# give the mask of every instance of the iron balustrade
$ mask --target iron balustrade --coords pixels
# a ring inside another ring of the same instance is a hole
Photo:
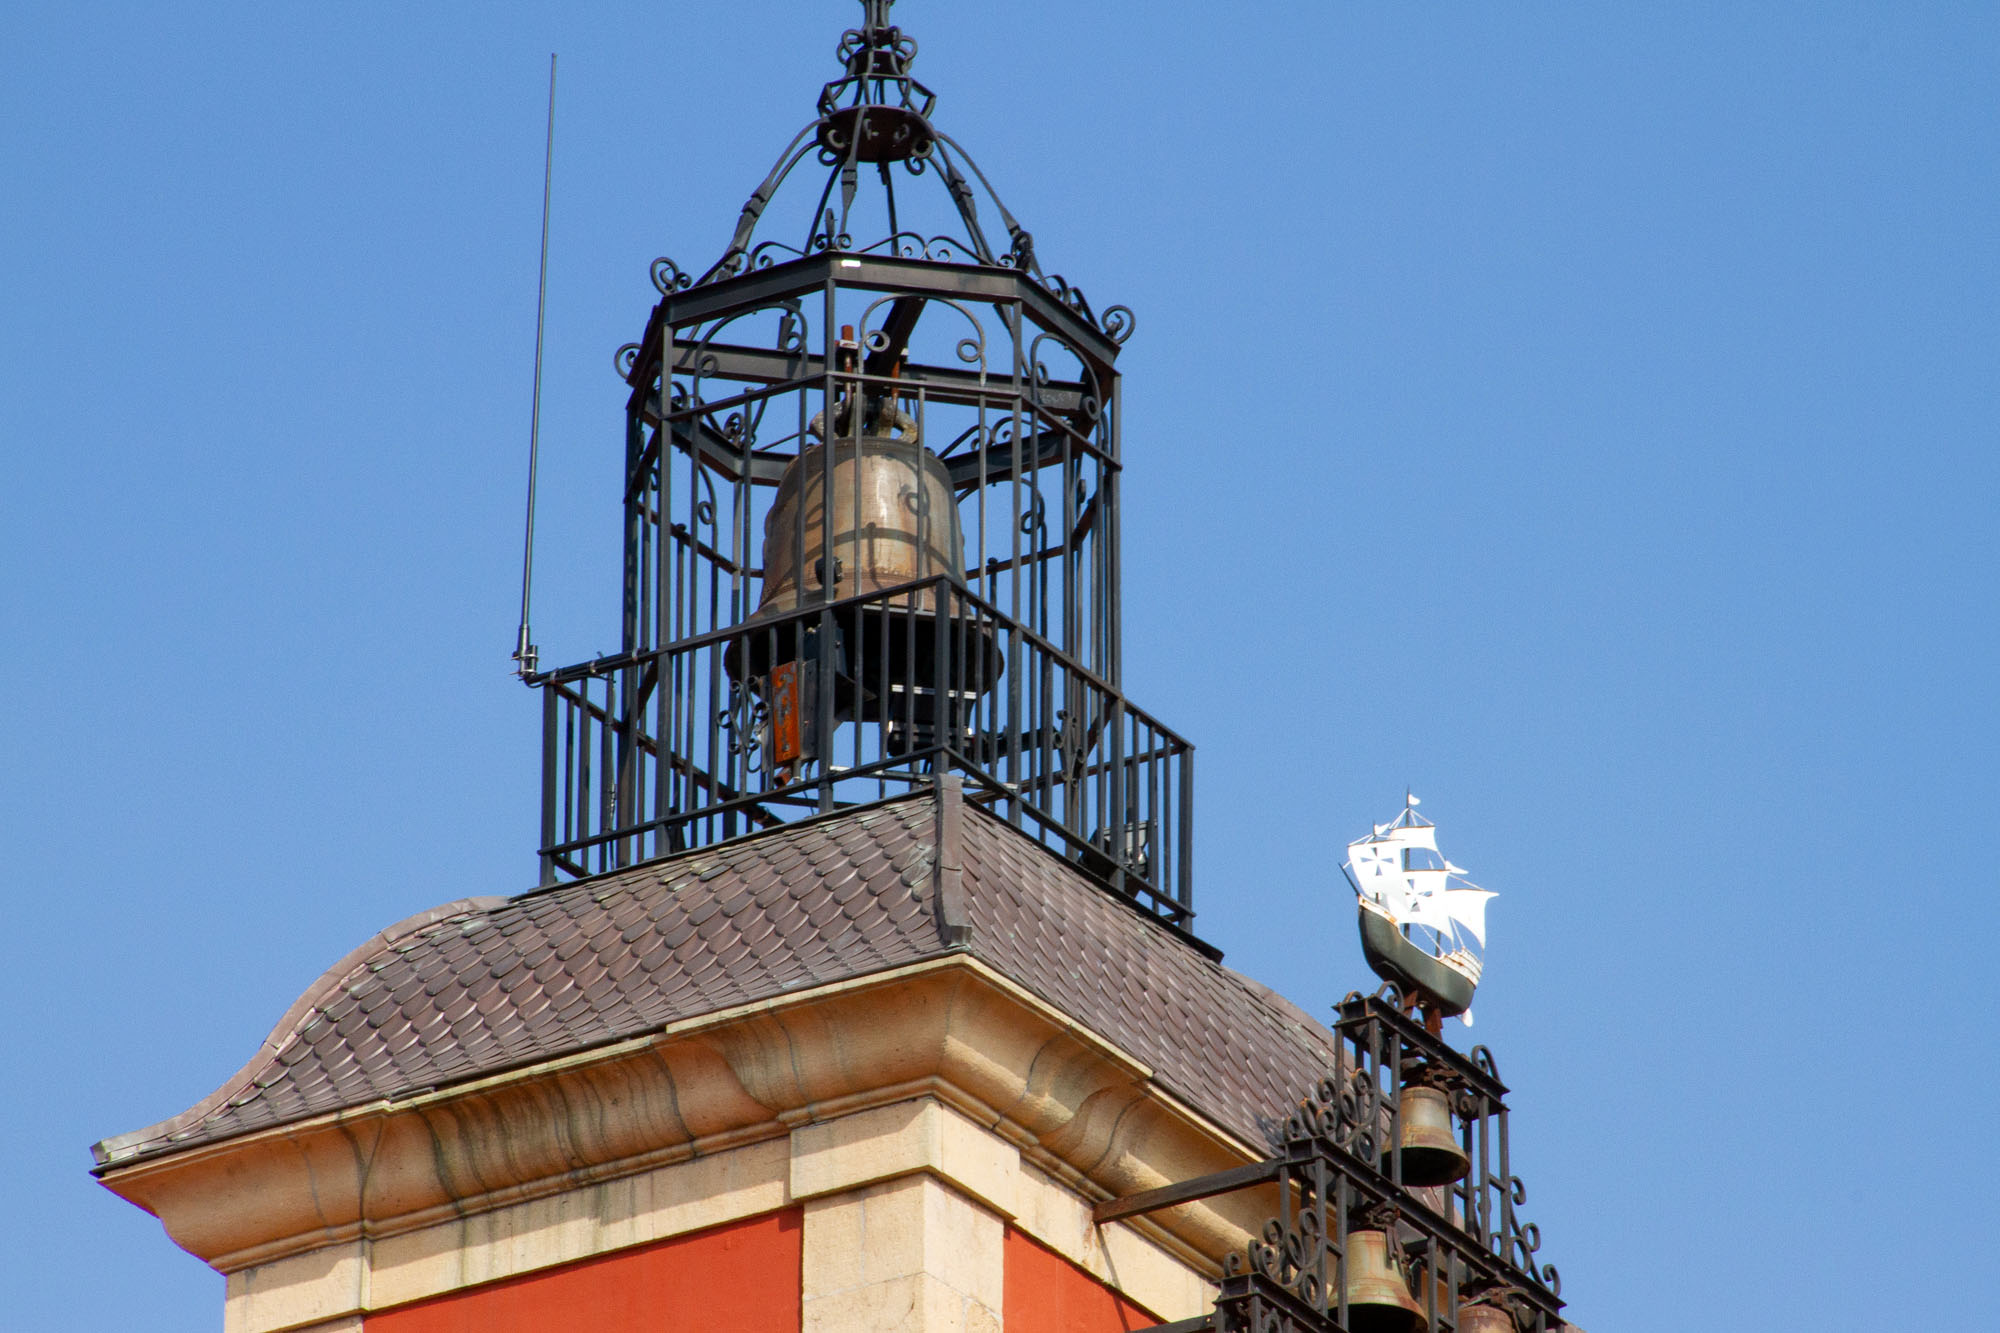
[[[1135,904],[1183,930],[1192,922],[1192,746],[1060,649],[948,575],[938,576],[690,637],[657,650],[613,656],[542,675],[544,776],[541,853],[543,882],[597,874],[811,817],[929,789],[948,771],[965,775],[965,797],[1049,846]]]

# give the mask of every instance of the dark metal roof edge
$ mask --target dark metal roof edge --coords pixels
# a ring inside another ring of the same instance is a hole
[[[646,341],[657,345],[660,320],[680,326],[810,292],[836,277],[844,285],[867,288],[891,286],[924,288],[943,296],[962,294],[992,298],[1016,295],[1033,309],[1037,323],[1073,336],[1104,371],[1112,368],[1122,346],[1031,274],[1007,265],[951,262],[875,254],[829,251],[787,260],[667,294],[660,299],[648,321]]]

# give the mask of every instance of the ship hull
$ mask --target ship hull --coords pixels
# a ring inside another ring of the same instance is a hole
[[[1358,908],[1364,957],[1376,974],[1397,983],[1406,992],[1415,991],[1434,1004],[1442,1016],[1457,1016],[1470,1007],[1476,983],[1403,936],[1399,929],[1383,915],[1363,907]]]

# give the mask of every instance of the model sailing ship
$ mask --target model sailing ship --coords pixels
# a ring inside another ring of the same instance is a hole
[[[1417,813],[1418,798],[1407,794],[1405,808],[1392,823],[1376,825],[1372,834],[1348,843],[1348,860],[1342,867],[1357,895],[1363,954],[1372,969],[1438,1016],[1458,1016],[1470,1024],[1469,1007],[1481,975],[1487,901],[1496,895],[1466,881],[1464,870],[1443,857],[1437,849],[1435,825]]]

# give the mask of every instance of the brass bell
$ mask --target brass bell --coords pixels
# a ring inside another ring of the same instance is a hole
[[[1399,1147],[1403,1182],[1406,1186],[1427,1187],[1448,1185],[1465,1177],[1471,1164],[1452,1128],[1447,1094],[1436,1088],[1410,1085],[1401,1091]],[[1385,1157],[1385,1172],[1390,1165]]]
[[[772,617],[818,601],[866,594],[941,573],[964,577],[964,543],[950,476],[944,464],[921,443],[917,422],[892,404],[884,404],[859,433],[851,429],[852,402],[842,401],[837,440],[805,448],[785,470],[765,524],[763,593],[754,620]],[[925,612],[935,611],[935,591],[927,588],[896,598],[893,604]],[[818,565],[829,523],[834,562],[831,578]],[[811,421],[811,434],[824,436],[824,412]],[[829,506],[826,451],[833,452]]]
[[[1345,1295],[1350,1333],[1413,1333],[1425,1322],[1425,1314],[1390,1259],[1387,1234],[1379,1230],[1359,1230],[1348,1233],[1345,1270]]]
[[[951,478],[945,464],[921,442],[918,422],[890,401],[879,403],[865,421],[854,398],[840,401],[830,429],[824,411],[813,418],[808,431],[823,442],[806,447],[785,469],[765,521],[762,599],[724,658],[736,677],[757,677],[806,653],[804,638],[811,623],[795,614],[816,604],[866,596],[941,574],[959,582],[965,576],[964,540]],[[835,615],[842,642],[835,718],[931,726],[941,713],[966,712],[966,701],[990,690],[1004,667],[990,629],[952,627],[940,636],[934,625],[940,615],[953,615],[933,585],[891,595]],[[940,680],[947,698],[935,697]]]
[[[1458,1333],[1520,1333],[1513,1317],[1504,1307],[1483,1303],[1465,1305],[1461,1307],[1457,1324]]]

